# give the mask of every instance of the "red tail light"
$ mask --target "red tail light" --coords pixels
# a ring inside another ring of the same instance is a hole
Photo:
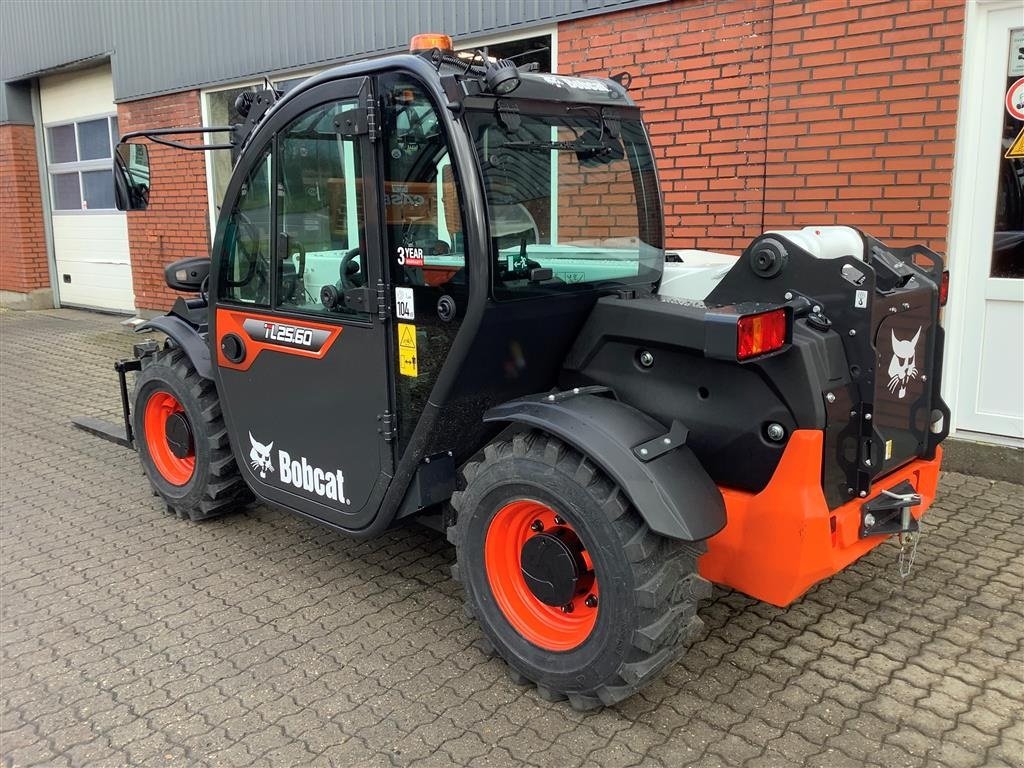
[[[767,312],[740,317],[737,326],[737,360],[744,360],[774,351],[782,347],[786,343],[787,327],[786,313],[784,309],[778,309]]]
[[[949,284],[950,275],[949,270],[943,270],[939,288],[939,302],[940,306],[945,306],[948,300]]]

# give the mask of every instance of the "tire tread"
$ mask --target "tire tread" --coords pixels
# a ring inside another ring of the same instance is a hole
[[[509,440],[500,439],[486,447],[481,460],[468,463],[463,471],[467,488],[488,466],[512,456],[530,456],[562,473],[584,487],[615,529],[634,575],[634,595],[641,614],[629,648],[617,670],[591,690],[555,692],[544,682],[529,679],[520,671],[509,666],[510,677],[518,683],[534,685],[540,697],[548,701],[567,698],[574,709],[585,711],[617,704],[651,682],[701,634],[703,622],[696,614],[700,601],[710,595],[710,584],[697,574],[697,559],[705,550],[705,544],[670,540],[653,533],[619,488],[592,461],[559,440],[536,431],[516,434]],[[453,496],[452,505],[456,512],[454,524],[448,528],[448,540],[457,547],[457,560],[463,557],[464,526],[469,510],[465,510],[466,490]],[[452,574],[461,584],[466,569],[455,567]],[[472,590],[466,589],[467,599]]]
[[[253,499],[252,494],[240,472],[231,449],[229,434],[225,424],[216,388],[213,383],[200,377],[187,355],[179,347],[169,347],[158,351],[145,365],[144,371],[157,367],[168,369],[162,375],[182,382],[199,403],[200,423],[192,424],[196,439],[204,439],[211,452],[209,463],[210,478],[204,487],[202,497],[194,504],[185,504],[179,500],[164,498],[169,513],[198,522],[222,516],[246,505]],[[137,413],[140,385],[137,381],[135,396]]]

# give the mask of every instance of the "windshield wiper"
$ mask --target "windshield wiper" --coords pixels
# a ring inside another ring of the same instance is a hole
[[[501,145],[501,149],[510,149],[520,151],[559,151],[592,152],[596,154],[604,154],[612,151],[612,147],[604,144],[593,144],[575,141],[511,141]]]

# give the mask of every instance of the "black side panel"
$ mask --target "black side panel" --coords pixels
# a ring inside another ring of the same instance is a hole
[[[565,382],[585,385],[598,383],[612,388],[622,401],[642,410],[662,423],[681,420],[691,431],[686,445],[694,452],[709,475],[719,484],[742,489],[759,489],[769,481],[781,457],[785,444],[768,440],[763,427],[770,422],[782,424],[788,436],[797,425],[790,412],[754,370],[721,361],[708,359],[685,349],[657,346],[632,340],[626,341],[608,340],[585,370],[585,378]],[[649,352],[654,358],[653,367],[643,368],[635,363],[641,351]]]
[[[438,419],[423,451],[428,455],[452,450],[458,465],[471,456],[500,429],[480,419],[489,408],[512,399],[556,387],[561,365],[596,299],[593,293],[536,299],[488,304],[466,359],[472,362],[462,367],[447,397],[439,407]]]
[[[536,395],[509,402],[492,409],[484,417],[487,422],[511,422],[539,429],[560,438],[580,450],[600,466],[622,489],[653,531],[663,536],[689,541],[703,540],[720,531],[726,523],[724,502],[720,492],[688,447],[682,444],[649,461],[641,461],[632,449],[670,432],[665,426],[625,403],[591,394],[574,395],[570,392],[559,395]]]
[[[597,384],[611,388],[619,399],[665,424],[678,419],[691,430],[687,443],[711,478],[720,485],[755,492],[761,490],[771,479],[793,429],[823,429],[826,422],[824,392],[849,380],[841,340],[835,332],[814,330],[802,318],[794,323],[791,345],[782,352],[744,363],[707,357],[705,307],[655,299],[622,299],[607,297],[597,303],[566,361],[561,386],[568,387]],[[786,434],[781,441],[768,438],[767,426],[774,423],[782,426]],[[651,354],[649,366],[639,362],[643,352]]]
[[[195,328],[178,317],[170,315],[155,318],[142,324],[135,329],[136,334],[148,330],[154,330],[164,333],[169,337],[184,351],[191,361],[199,375],[205,379],[213,380],[213,374],[210,351],[207,341]]]

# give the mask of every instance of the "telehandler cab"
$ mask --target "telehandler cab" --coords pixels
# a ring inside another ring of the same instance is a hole
[[[714,582],[782,607],[896,533],[907,548],[934,496],[949,412],[940,395],[942,258],[925,247],[894,248],[849,227],[765,232],[726,266],[666,260],[658,174],[639,110],[628,94],[629,76],[590,79],[531,72],[509,60],[456,54],[445,35],[415,37],[410,53],[340,66],[311,78],[283,95],[271,89],[242,95],[240,125],[126,133],[116,152],[114,177],[119,208],[144,209],[161,171],[140,139],[186,149],[232,151],[235,160],[209,258],[186,259],[166,267],[168,285],[195,294],[137,330],[163,332],[167,341],[137,344],[135,358],[118,362],[125,414],[124,442],[135,447],[154,489],[172,512],[196,521],[227,513],[257,497],[358,537],[374,536],[412,515],[448,532],[468,607],[516,678],[582,709],[614,704],[646,685],[675,658],[702,627],[696,610]],[[224,144],[189,144],[179,136],[231,131]],[[138,371],[130,399],[124,375]]]

